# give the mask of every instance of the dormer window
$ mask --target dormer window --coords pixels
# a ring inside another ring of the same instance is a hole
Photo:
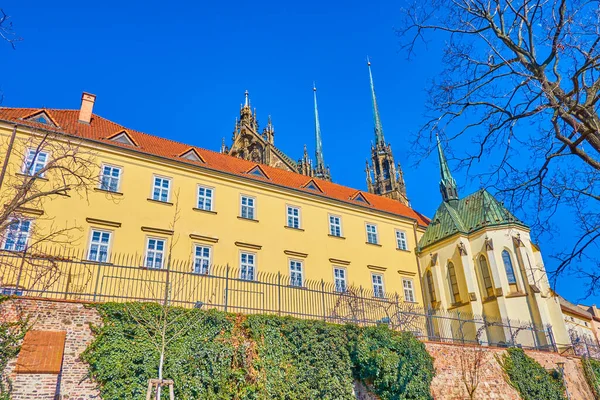
[[[323,193],[323,191],[315,181],[311,179],[311,180],[304,185],[303,188]]]
[[[50,115],[45,111],[41,111],[33,114],[27,117],[23,118],[24,120],[41,124],[48,125],[54,127],[58,126],[57,125]]]
[[[115,142],[132,146],[138,146],[137,144],[125,129],[107,138],[109,140]]]
[[[254,166],[254,167],[247,171],[247,175],[248,174],[256,176],[267,179],[270,179],[264,170],[258,165]]]
[[[179,157],[184,158],[188,160],[193,161],[205,163],[205,161],[200,155],[194,148],[190,148],[184,152],[179,155]]]

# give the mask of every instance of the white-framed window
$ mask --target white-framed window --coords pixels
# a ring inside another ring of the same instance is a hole
[[[378,244],[378,240],[377,225],[367,223],[366,226],[367,242],[373,244]]]
[[[26,248],[32,225],[32,221],[27,219],[15,219],[7,227],[4,234],[4,240],[2,246],[3,250],[20,251],[24,251]]]
[[[201,274],[210,274],[211,256],[211,247],[206,245],[195,244],[194,247],[194,272]]]
[[[244,280],[248,280],[252,281],[255,280],[256,264],[256,256],[254,253],[240,252],[240,279]]]
[[[346,269],[344,268],[338,267],[334,267],[334,281],[335,291],[338,292],[346,292],[347,288],[347,282]]]
[[[92,229],[91,231],[89,248],[88,251],[88,260],[98,262],[107,262],[109,258],[109,252],[112,233],[113,232],[101,230],[96,229]]]
[[[396,229],[398,230],[395,231],[396,236],[397,246],[398,249],[403,250],[408,250],[407,236],[405,231]]]
[[[120,184],[121,168],[119,167],[108,165],[102,165],[100,184],[100,189],[113,192],[118,192]]]
[[[241,197],[240,206],[241,204],[240,215],[241,217],[247,219],[255,219],[255,209],[256,203],[255,198],[244,195],[242,195]]]
[[[385,291],[384,293],[383,275],[381,274],[377,274],[373,273],[372,276],[372,283],[374,295],[374,297],[383,298]]]
[[[46,166],[49,158],[49,154],[47,152],[41,151],[38,149],[27,149],[22,171],[23,174],[34,176],[35,175]],[[43,177],[43,174],[39,175]]]
[[[290,259],[289,261],[290,273],[290,285],[294,286],[303,287],[303,261]]]
[[[153,184],[152,199],[158,201],[164,202],[168,202],[170,198],[171,179],[169,178],[154,176],[153,179]]]
[[[414,287],[414,283],[412,279],[407,278],[403,278],[402,281],[405,301],[410,302],[415,302]]]
[[[287,207],[286,205],[287,215],[287,226],[291,228],[300,229],[300,208],[298,207],[288,205]]]
[[[334,215],[329,214],[329,231],[331,236],[335,236],[340,237],[342,236],[342,232],[341,217]]]
[[[166,247],[166,239],[148,237],[146,247],[145,266],[148,268],[152,268],[161,269],[163,266]]]
[[[213,188],[202,186],[198,186],[197,208],[203,210],[212,211],[213,208],[214,190]]]

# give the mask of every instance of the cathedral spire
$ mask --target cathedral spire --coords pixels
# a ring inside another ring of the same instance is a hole
[[[316,156],[317,168],[324,168],[324,161],[322,149],[322,144],[320,126],[317,103],[316,86],[313,82],[314,107],[315,121],[315,129],[316,151]]]
[[[379,114],[375,92],[372,74],[371,69],[371,64],[369,59],[367,57],[367,63],[369,72],[370,84],[372,99],[373,112],[374,122],[374,128],[376,140],[376,145],[384,145],[385,143],[383,131]]]
[[[440,190],[444,201],[457,200],[458,198],[457,186],[456,182],[452,176],[446,159],[441,145],[440,139],[438,134],[436,134],[438,155],[439,159],[440,173],[441,177],[440,184]]]
[[[245,100],[244,107],[249,108],[249,94],[248,90],[245,90]]]

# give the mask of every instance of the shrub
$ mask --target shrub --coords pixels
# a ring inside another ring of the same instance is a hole
[[[166,336],[176,338],[167,345],[164,370],[164,377],[174,380],[175,395],[177,399],[353,399],[353,381],[358,378],[383,399],[430,399],[429,388],[433,375],[433,363],[423,344],[409,334],[394,333],[386,327],[366,328],[328,324],[324,322],[266,315],[244,316],[219,312],[171,308],[169,312]],[[99,383],[102,399],[145,399],[148,379],[157,377],[160,352],[154,340],[159,330],[149,328],[131,315],[160,315],[160,306],[146,303],[110,304],[96,305],[103,319],[103,326],[94,328],[96,337],[81,357],[90,364],[91,376]],[[192,329],[183,329],[190,321],[194,321]]]
[[[6,369],[8,362],[19,354],[21,347],[22,341],[26,333],[30,328],[29,320],[25,317],[21,317],[14,321],[8,321],[0,320],[0,400],[6,400],[10,399],[11,387],[11,381],[1,374]],[[0,296],[0,305],[10,299],[8,296]]]
[[[382,326],[361,329],[356,332],[356,339],[352,341],[352,359],[357,377],[373,389],[374,393],[380,396],[383,400],[402,399],[432,399],[430,391],[430,385],[434,375],[433,360],[426,350],[424,344],[417,340],[408,332],[399,333]]]
[[[560,374],[555,371],[550,373],[534,360],[526,355],[522,349],[516,348],[509,348],[500,361],[502,367],[508,379],[508,382],[520,393],[522,400],[537,400],[541,399],[550,400],[562,400],[566,399],[564,386]]]
[[[585,376],[588,383],[594,395],[595,399],[600,399],[600,361],[586,357],[581,360]]]

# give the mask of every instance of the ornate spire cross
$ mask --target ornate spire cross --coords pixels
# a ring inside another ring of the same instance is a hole
[[[317,169],[324,170],[325,165],[323,156],[322,147],[321,133],[318,112],[316,90],[316,86],[313,82],[314,105],[315,121],[315,129],[316,151],[316,155]]]
[[[369,72],[370,84],[372,98],[372,102],[374,118],[374,128],[376,140],[376,145],[384,145],[385,143],[383,131],[378,109],[376,97],[373,80],[371,69],[371,64],[369,59],[367,56],[367,63]]]
[[[444,201],[454,200],[458,200],[458,194],[456,181],[452,176],[446,159],[443,151],[440,139],[438,134],[436,133],[438,155],[439,159],[440,173],[441,178],[440,183],[440,188]]]

